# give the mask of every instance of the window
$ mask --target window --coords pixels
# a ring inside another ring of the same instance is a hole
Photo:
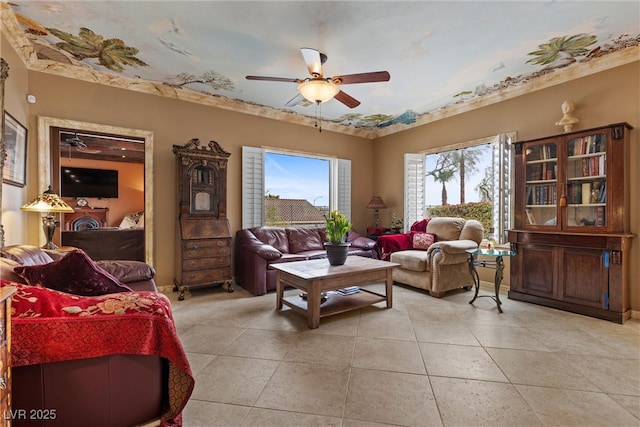
[[[438,216],[439,211],[455,216],[461,216],[480,220],[485,227],[485,235],[489,232],[488,228],[494,228],[496,240],[501,244],[507,241],[506,231],[510,221],[510,184],[511,156],[510,145],[516,133],[507,133],[450,147],[445,151],[430,150],[419,154],[405,154],[405,224],[409,225],[426,216]]]
[[[350,218],[351,208],[351,162],[348,160],[258,148],[245,146],[243,150],[242,193],[242,229],[266,225],[282,225],[311,226],[323,223],[322,214],[329,210],[338,209]],[[320,211],[320,217],[314,220],[312,215],[289,215],[281,209],[276,210],[269,197],[287,201],[287,209],[305,210],[305,206],[312,211]],[[265,207],[268,201],[269,207]]]

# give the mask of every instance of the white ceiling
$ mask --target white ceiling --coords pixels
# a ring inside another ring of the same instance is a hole
[[[633,49],[636,61],[640,36],[640,1],[341,1],[28,1],[10,2],[20,32],[28,39],[39,58],[28,65],[38,69],[37,62],[63,62],[72,67],[119,77],[124,81],[146,81],[172,89],[166,93],[195,94],[231,108],[293,122],[292,117],[315,117],[315,105],[283,108],[297,93],[296,83],[246,81],[246,74],[305,79],[309,75],[299,48],[312,47],[329,56],[323,67],[325,76],[387,70],[392,78],[387,82],[344,85],[340,89],[362,102],[354,110],[333,99],[320,106],[323,119],[348,128],[380,132],[390,125],[397,131],[415,125],[431,113],[492,97],[503,90],[516,95],[528,90],[533,80],[551,73],[564,73],[571,69],[600,69],[586,64]],[[121,40],[132,58],[129,62],[116,61],[108,64],[114,49],[99,51],[101,40],[87,36]],[[555,51],[558,57],[543,64],[534,62],[542,57],[531,53],[546,45],[546,52]],[[213,85],[196,82],[212,76]],[[82,27],[94,32],[79,38]],[[11,39],[15,45],[21,40],[14,35]],[[620,61],[629,62],[629,54]]]

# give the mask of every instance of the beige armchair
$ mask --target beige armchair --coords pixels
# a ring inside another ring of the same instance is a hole
[[[460,218],[435,217],[431,219],[427,226],[426,232],[436,235],[436,241],[426,250],[404,250],[391,253],[390,262],[398,263],[401,265],[393,269],[392,275],[394,282],[400,283],[427,290],[431,296],[439,298],[444,296],[446,291],[472,286],[473,280],[468,267],[468,255],[465,250],[477,248],[483,237],[484,228],[479,221]]]

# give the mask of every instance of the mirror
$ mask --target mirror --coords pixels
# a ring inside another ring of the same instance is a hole
[[[38,170],[40,171],[38,183],[40,189],[46,189],[50,183],[59,183],[60,150],[55,132],[61,129],[70,129],[79,132],[86,132],[91,134],[112,135],[118,135],[125,139],[144,141],[144,219],[145,226],[144,231],[145,260],[148,264],[153,265],[154,256],[153,245],[153,140],[153,133],[149,131],[61,119],[46,117],[38,117]]]

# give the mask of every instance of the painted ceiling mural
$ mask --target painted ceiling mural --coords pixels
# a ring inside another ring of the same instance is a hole
[[[529,82],[537,77],[586,62],[624,49],[637,47],[640,42],[640,1],[421,1],[417,2],[401,1],[275,1],[15,1],[8,4],[40,58],[66,63],[128,78],[157,82],[180,90],[191,91],[311,117],[320,114],[323,120],[360,128],[381,128],[394,124],[411,125],[421,115]],[[253,81],[245,79],[246,74],[305,80],[310,75],[300,52],[301,47],[312,47],[328,56],[322,67],[325,75],[341,75],[386,70],[392,75],[389,82],[341,85],[341,89],[362,103],[352,110],[335,99],[318,106],[308,102],[285,108],[286,103],[297,95],[297,84],[289,82]]]

